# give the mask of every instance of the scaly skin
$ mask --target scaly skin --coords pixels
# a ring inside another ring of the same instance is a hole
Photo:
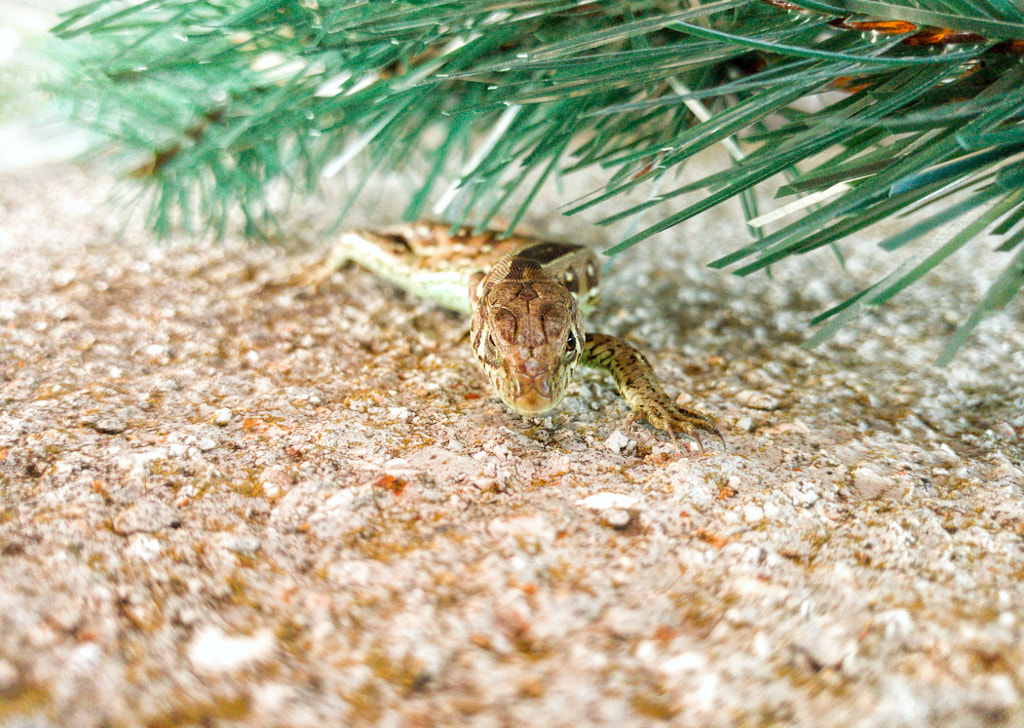
[[[647,359],[627,342],[608,335],[584,332],[581,307],[590,304],[597,291],[598,269],[595,254],[582,246],[516,237],[503,239],[494,231],[476,234],[464,229],[452,234],[445,225],[419,223],[381,232],[358,230],[343,234],[328,261],[317,273],[320,280],[346,260],[354,260],[398,285],[457,310],[472,310],[471,338],[474,355],[497,393],[511,409],[525,416],[540,416],[560,402],[578,364],[608,371],[631,410],[630,423],[642,418],[673,437],[679,434],[690,436],[703,448],[699,433],[709,433],[724,441],[711,416],[697,410],[680,407],[667,396]]]
[[[631,420],[644,419],[655,428],[665,430],[674,438],[677,432],[694,438],[703,451],[703,445],[698,432],[707,432],[719,438],[725,447],[725,440],[717,428],[713,418],[698,410],[681,407],[667,396],[645,356],[624,340],[604,334],[590,333],[586,335],[581,365],[605,370],[611,375],[631,411]]]

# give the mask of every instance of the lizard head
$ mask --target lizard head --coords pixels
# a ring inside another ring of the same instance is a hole
[[[474,354],[495,390],[508,407],[525,416],[539,416],[555,407],[562,398],[582,354],[584,339],[582,317],[574,296],[562,285],[552,280],[517,280],[496,283],[488,287],[475,308],[471,329]]]

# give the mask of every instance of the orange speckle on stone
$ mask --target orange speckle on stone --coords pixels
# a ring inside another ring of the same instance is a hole
[[[664,624],[660,624],[654,629],[653,637],[656,641],[663,642],[668,642],[678,637],[681,633],[679,630],[669,625]]]
[[[717,500],[725,500],[734,497],[738,494],[738,490],[736,488],[729,486],[720,487],[716,496]]]
[[[389,474],[382,474],[371,482],[372,487],[383,489],[388,491],[395,495],[400,495],[405,488],[407,483],[403,480],[395,477]]]
[[[703,529],[698,529],[695,533],[699,539],[719,549],[723,547],[726,543],[726,539],[719,535]]]

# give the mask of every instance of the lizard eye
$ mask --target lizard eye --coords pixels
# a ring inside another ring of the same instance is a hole
[[[570,330],[567,337],[566,344],[567,350],[574,352],[577,348],[577,340],[574,332]]]

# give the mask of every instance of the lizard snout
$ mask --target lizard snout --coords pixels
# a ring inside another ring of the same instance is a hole
[[[538,416],[552,409],[561,398],[560,394],[556,396],[550,371],[535,358],[530,357],[516,366],[509,373],[508,381],[513,385],[504,400],[513,409],[524,416]]]

